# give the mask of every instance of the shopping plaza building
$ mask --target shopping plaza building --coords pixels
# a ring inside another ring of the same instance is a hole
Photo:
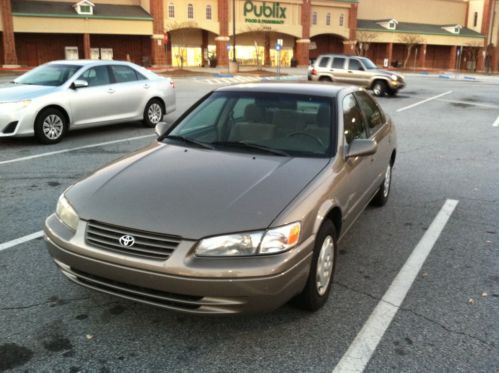
[[[211,62],[224,66],[234,59],[233,39],[235,34],[235,59],[242,65],[305,65],[321,53],[364,54],[380,65],[418,69],[492,71],[498,71],[499,1],[493,0],[340,0],[180,0],[0,0],[0,30],[2,42],[0,46],[0,65],[5,67],[34,66],[56,59],[110,59],[129,60],[145,66],[205,66]]]

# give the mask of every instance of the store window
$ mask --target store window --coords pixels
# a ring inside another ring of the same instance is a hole
[[[339,20],[339,26],[344,26],[344,16],[345,15],[341,14]]]
[[[312,23],[313,25],[317,25],[317,12],[313,12],[312,17]]]
[[[331,13],[327,13],[326,20],[326,25],[329,25],[327,26],[331,25]]]
[[[169,3],[168,8],[168,17],[171,18],[175,18],[175,7],[173,3]]]
[[[474,12],[474,14],[473,27],[477,27],[478,21],[478,12]]]
[[[189,19],[193,19],[194,18],[194,14],[192,13],[194,13],[193,6],[192,4],[188,4],[188,6],[187,15]]]
[[[212,18],[212,9],[211,5],[207,5],[206,8],[206,18],[207,20],[211,20]]]

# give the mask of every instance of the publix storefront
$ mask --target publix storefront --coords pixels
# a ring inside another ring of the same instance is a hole
[[[293,59],[294,54],[295,40],[301,37],[302,29],[300,19],[302,1],[282,1],[276,2],[247,0],[236,2],[236,58],[241,64],[252,65],[262,64],[275,66],[280,61],[281,66],[289,66]],[[232,47],[230,49],[228,58],[232,58]],[[229,22],[229,31],[232,30],[232,22]],[[275,46],[279,43],[279,47]]]
[[[239,63],[245,65],[277,65],[280,58],[281,66],[289,66],[292,62],[296,40],[302,37],[301,14],[302,0],[266,1],[244,0],[235,0],[236,57]],[[233,58],[232,35],[233,31],[232,14],[232,0],[226,1],[227,15],[225,24],[220,24],[219,19],[224,20],[220,16],[218,7],[223,6],[223,1],[198,0],[194,3],[193,18],[188,18],[189,14],[183,14],[181,7],[185,7],[186,1],[172,1],[175,7],[175,17],[170,16],[174,13],[168,11],[168,6],[165,6],[165,28],[171,39],[171,65],[198,66],[208,64],[209,57],[217,55],[217,40],[223,40],[229,59]],[[280,54],[276,49],[277,42],[282,43]],[[211,20],[209,16],[209,7],[211,11]]]

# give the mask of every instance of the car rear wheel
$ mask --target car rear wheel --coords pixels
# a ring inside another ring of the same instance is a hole
[[[35,136],[42,144],[55,144],[62,140],[67,131],[68,125],[65,115],[59,110],[55,108],[48,108],[39,113],[35,121],[34,128]]]
[[[164,111],[162,103],[159,99],[151,99],[147,104],[144,110],[144,117],[143,122],[146,127],[153,127],[162,120],[164,115]]]
[[[313,311],[317,310],[323,306],[328,298],[331,287],[336,262],[337,252],[337,238],[334,224],[330,220],[326,220],[320,228],[315,240],[314,249],[311,266],[307,283],[304,290],[294,300],[295,305],[304,309]]]
[[[387,85],[385,81],[381,80],[376,80],[373,85],[372,89],[375,96],[380,97],[384,96],[387,91]]]
[[[392,166],[390,163],[386,168],[384,180],[375,196],[374,197],[372,201],[373,206],[378,206],[380,207],[385,205],[388,200],[389,195],[391,187],[392,171]]]

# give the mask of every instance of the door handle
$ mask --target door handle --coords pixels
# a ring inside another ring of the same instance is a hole
[[[150,88],[150,85],[146,83],[146,85],[145,83],[143,87],[146,89]]]
[[[353,73],[353,71],[349,70],[348,73]]]
[[[115,93],[115,90],[111,88],[110,87],[107,91],[107,93],[111,94]]]

